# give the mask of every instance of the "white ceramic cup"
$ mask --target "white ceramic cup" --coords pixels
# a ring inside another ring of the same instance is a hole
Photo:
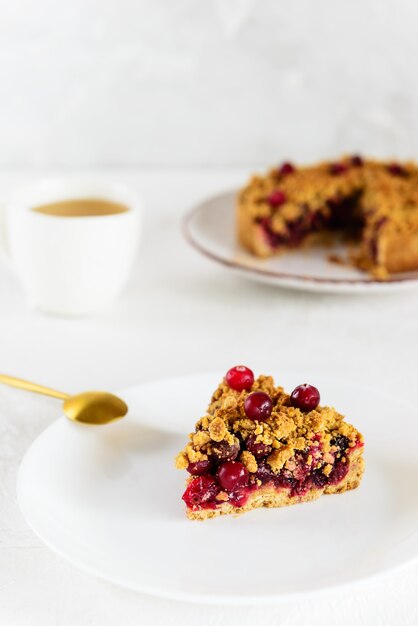
[[[84,315],[93,313],[109,305],[117,296],[126,284],[138,246],[142,213],[142,204],[137,195],[123,185],[107,183],[102,181],[62,180],[45,180],[21,190],[12,196],[5,208],[5,248],[24,288],[30,306],[48,312],[63,315]],[[108,215],[73,217],[65,217],[41,213],[32,209],[65,199],[98,198],[118,203],[127,207],[127,211]]]

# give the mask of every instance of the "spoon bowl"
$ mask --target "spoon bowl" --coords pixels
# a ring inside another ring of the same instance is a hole
[[[68,397],[64,402],[63,407],[65,415],[70,419],[77,422],[93,425],[101,425],[113,422],[125,416],[128,410],[126,403],[121,399],[111,393],[98,391],[87,391]]]

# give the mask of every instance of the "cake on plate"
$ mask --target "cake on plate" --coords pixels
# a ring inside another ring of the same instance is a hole
[[[187,470],[189,475],[183,496],[188,518],[202,520],[224,514],[242,513],[258,507],[277,507],[314,500],[324,494],[340,493],[358,487],[364,470],[363,437],[355,427],[345,422],[344,417],[333,408],[320,405],[320,393],[313,385],[304,384],[297,386],[289,396],[282,387],[275,385],[271,376],[254,377],[253,372],[245,366],[237,366],[230,369],[214,393],[206,414],[197,422],[186,446],[176,457],[176,468]]]
[[[400,163],[372,160],[355,155],[332,162],[324,162],[309,166],[299,167],[287,162],[263,175],[255,175],[238,194],[236,214],[238,239],[247,250],[258,257],[269,257],[288,250],[321,242],[337,233],[342,234],[356,244],[351,256],[351,263],[380,280],[384,280],[394,273],[418,270],[418,166],[411,162]]]

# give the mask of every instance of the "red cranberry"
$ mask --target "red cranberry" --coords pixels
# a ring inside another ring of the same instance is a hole
[[[231,389],[238,391],[249,390],[254,382],[254,375],[252,371],[245,366],[240,365],[232,368],[228,371],[225,378],[228,385]]]
[[[387,166],[388,171],[393,175],[396,176],[405,176],[406,172],[404,168],[400,165],[396,163],[392,163]]]
[[[292,163],[288,162],[284,162],[281,166],[279,170],[280,174],[285,175],[286,175],[293,173],[295,170],[295,168]]]
[[[353,155],[351,158],[351,164],[355,167],[362,167],[364,164],[364,162],[361,156],[357,155]]]
[[[228,491],[233,491],[236,489],[246,486],[248,483],[249,477],[249,473],[242,463],[235,461],[225,461],[218,469],[216,476],[222,488]]]
[[[311,385],[307,384],[303,384],[298,386],[292,391],[291,396],[291,406],[298,408],[302,411],[310,411],[316,408],[320,401],[320,394],[317,388]]]
[[[187,506],[190,508],[204,504],[214,499],[220,490],[219,486],[215,479],[211,476],[204,475],[193,479],[188,485],[187,488],[182,497]]]
[[[263,442],[256,442],[256,435],[250,435],[246,441],[246,446],[247,450],[253,454],[257,458],[261,458],[265,457],[270,453],[272,449],[271,445],[264,444]]]
[[[346,172],[348,168],[346,164],[337,162],[336,163],[332,163],[330,167],[330,173],[333,175],[340,175]]]
[[[267,198],[267,200],[271,206],[275,208],[281,205],[286,202],[286,195],[283,191],[279,190],[274,190]]]
[[[209,473],[213,465],[212,461],[209,457],[207,460],[203,460],[189,463],[187,470],[192,475],[198,476]]]
[[[263,421],[267,420],[270,416],[272,411],[273,405],[271,398],[266,392],[258,391],[248,395],[244,403],[244,409],[247,417],[254,420]]]
[[[215,458],[220,461],[232,461],[236,459],[240,451],[240,446],[238,441],[230,445],[226,441],[216,442],[218,443],[213,442],[212,447],[212,453]]]

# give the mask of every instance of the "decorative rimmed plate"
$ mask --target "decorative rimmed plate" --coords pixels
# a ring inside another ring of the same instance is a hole
[[[207,257],[232,270],[248,278],[280,287],[320,292],[343,293],[387,293],[392,291],[418,287],[418,271],[394,275],[389,281],[380,282],[353,267],[330,262],[329,255],[335,255],[346,258],[346,249],[341,245],[336,244],[332,247],[315,247],[294,251],[267,259],[259,259],[253,256],[240,247],[236,240],[234,211],[236,192],[230,191],[205,200],[186,215],[183,224],[183,230],[187,240],[194,248]]]
[[[121,394],[131,407],[127,418],[104,428],[91,428],[72,423],[62,417],[37,438],[25,456],[18,477],[18,500],[27,522],[46,544],[80,569],[118,585],[150,594],[183,600],[231,604],[274,603],[281,599],[315,593],[389,571],[418,557],[418,417],[416,409],[403,404],[396,398],[353,383],[332,380],[305,371],[275,378],[289,389],[306,379],[318,386],[325,402],[337,406],[365,435],[366,473],[359,489],[339,495],[325,496],[313,502],[280,509],[259,509],[238,517],[226,516],[203,522],[187,520],[180,498],[184,488],[185,473],[174,469],[173,460],[221,377],[215,374],[189,376],[140,385]]]

